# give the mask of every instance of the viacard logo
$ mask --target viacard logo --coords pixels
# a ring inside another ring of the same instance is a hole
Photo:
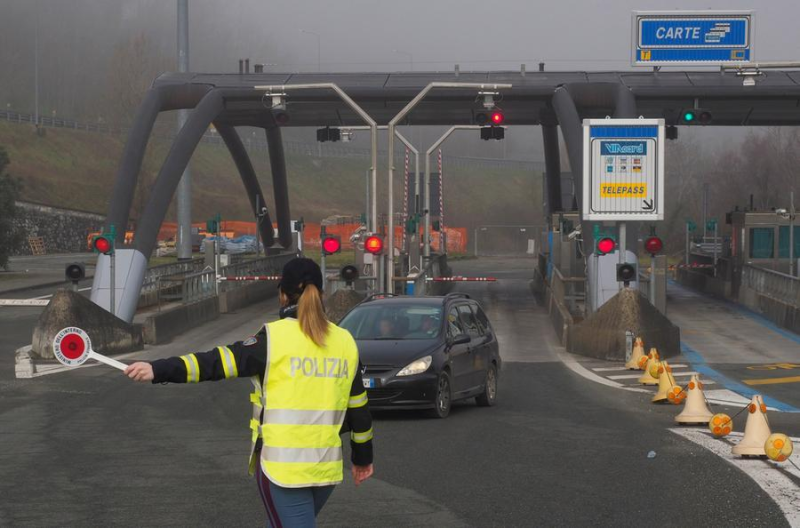
[[[644,143],[624,143],[606,143],[605,145],[608,152],[612,154],[644,154]]]

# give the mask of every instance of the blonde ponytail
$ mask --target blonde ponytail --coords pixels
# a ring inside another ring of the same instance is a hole
[[[325,314],[319,289],[313,284],[306,284],[298,302],[298,318],[300,326],[304,334],[318,346],[324,346],[327,335],[329,330],[327,318]]]

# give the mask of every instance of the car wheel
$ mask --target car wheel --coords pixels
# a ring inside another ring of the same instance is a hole
[[[476,397],[476,401],[479,406],[492,406],[495,404],[497,395],[497,370],[496,365],[492,364],[487,371],[485,384],[483,393]]]
[[[435,399],[435,407],[428,413],[430,417],[441,419],[446,418],[449,414],[451,408],[452,398],[452,393],[449,374],[446,372],[442,372],[439,377],[438,382],[437,391]]]

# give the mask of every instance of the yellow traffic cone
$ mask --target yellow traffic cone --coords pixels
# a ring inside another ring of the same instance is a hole
[[[631,357],[629,361],[625,364],[625,368],[629,370],[641,370],[642,367],[639,360],[645,358],[644,351],[643,343],[641,338],[637,337],[635,341]]]
[[[644,368],[644,374],[639,378],[638,383],[645,385],[658,385],[658,379],[651,374],[651,370],[655,370],[657,372],[659,361],[656,356],[653,355],[651,350],[651,354]]]
[[[732,448],[732,454],[742,456],[766,456],[765,444],[771,433],[766,413],[766,406],[761,395],[754,395],[748,407],[749,412],[746,423],[744,435],[740,442]]]
[[[703,391],[703,385],[700,381],[698,375],[693,375],[688,385],[688,394],[684,410],[673,419],[677,424],[703,425],[708,424],[713,415],[707,405]]]
[[[662,361],[658,369],[658,391],[651,401],[654,403],[667,402],[669,395],[675,387],[680,393],[680,387],[678,387],[672,374],[672,368],[669,366],[667,361]]]

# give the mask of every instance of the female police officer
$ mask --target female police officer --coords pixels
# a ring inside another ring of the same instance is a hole
[[[258,466],[258,484],[271,527],[315,527],[315,518],[336,485],[342,481],[343,466],[340,433],[349,429],[352,449],[352,473],[357,486],[372,475],[372,426],[355,342],[350,334],[326,320],[321,298],[322,278],[319,266],[309,259],[297,258],[285,264],[279,288],[280,320],[266,324],[254,337],[210,351],[148,362],[133,363],[124,372],[135,381],[188,383],[250,376],[256,389],[250,396],[253,407],[250,471],[252,475]]]

